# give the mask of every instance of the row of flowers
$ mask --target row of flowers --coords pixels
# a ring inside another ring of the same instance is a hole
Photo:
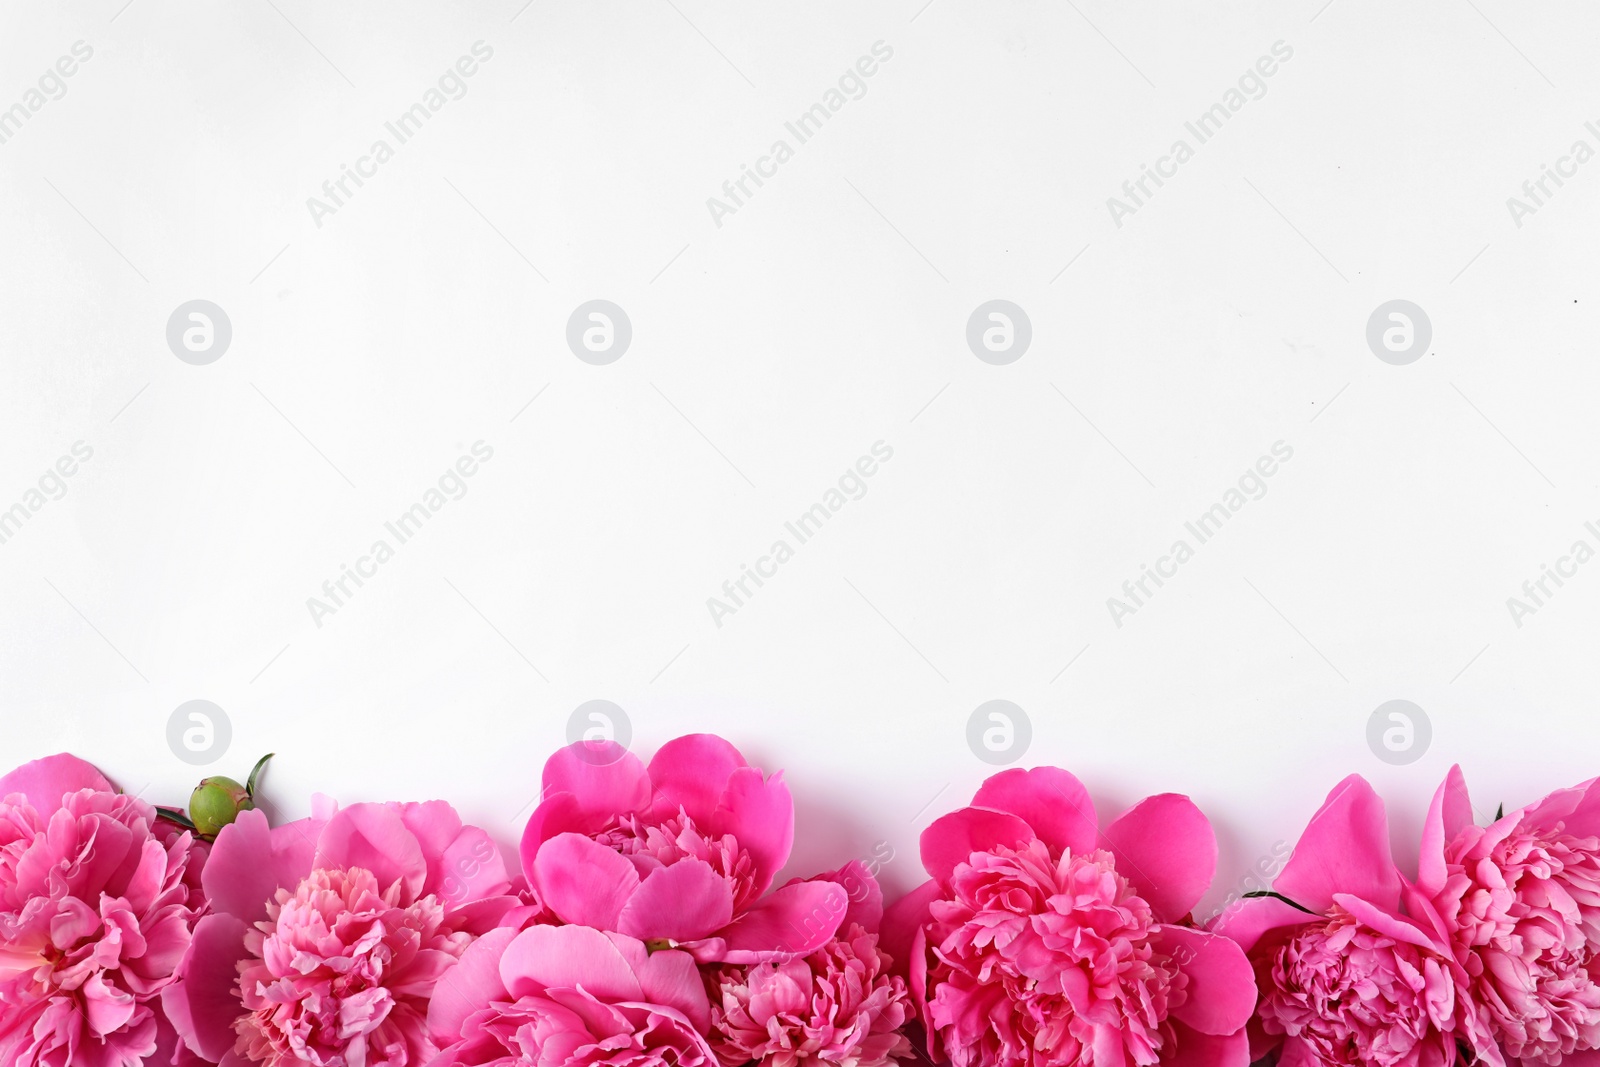
[[[1084,785],[1058,767],[1004,770],[984,783],[969,806],[936,819],[920,839],[927,881],[888,908],[866,863],[773,886],[791,851],[795,821],[789,789],[716,736],[692,735],[667,743],[648,764],[608,742],[570,746],[551,757],[515,862],[444,802],[337,804],[317,796],[309,818],[274,826],[253,803],[254,788],[215,778],[198,789],[187,814],[119,793],[96,768],[68,754],[32,761],[0,779],[0,1066],[119,1067],[202,1064],[337,1067],[742,1067],[875,1067],[913,1058],[965,1067],[1322,1065],[1600,1064],[1600,792],[1589,782],[1478,826],[1459,770],[1452,770],[1428,810],[1415,879],[1395,865],[1383,803],[1360,776],[1341,781],[1313,817],[1272,889],[1236,902],[1202,928],[1192,911],[1213,882],[1218,850],[1210,822],[1186,796],[1154,795],[1102,827]]]

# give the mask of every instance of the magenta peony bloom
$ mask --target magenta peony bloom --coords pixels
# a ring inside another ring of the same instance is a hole
[[[749,963],[804,956],[827,942],[837,929],[846,907],[846,891],[830,882],[797,882],[768,895],[774,876],[788,859],[793,837],[793,803],[780,774],[767,778],[725,740],[709,735],[689,735],[663,745],[647,769],[637,757],[611,742],[578,742],[554,753],[543,770],[544,798],[527,823],[520,848],[524,869],[543,903],[564,922],[620,933],[658,945],[682,948],[703,962]]]
[[[177,981],[162,994],[168,1012],[189,1050],[209,1063],[331,1067],[403,1067],[424,1064],[438,1052],[425,1027],[429,999],[441,976],[454,966],[476,935],[500,922],[520,922],[535,910],[515,894],[498,849],[482,830],[463,825],[449,804],[359,804],[335,811],[320,801],[312,818],[271,829],[261,811],[246,811],[218,834],[203,876],[214,913],[201,920]]]
[[[1593,781],[1554,793],[1535,804],[1499,818],[1486,828],[1475,825],[1462,772],[1454,766],[1433,799],[1423,837],[1417,889],[1450,932],[1451,942],[1470,977],[1470,987],[1508,1057],[1526,1064],[1569,1064],[1582,1052],[1600,1061],[1600,790]]]
[[[1469,993],[1466,972],[1455,960],[1442,927],[1426,911],[1410,916],[1401,914],[1402,882],[1390,855],[1387,821],[1382,802],[1364,779],[1353,775],[1339,784],[1311,820],[1269,896],[1240,900],[1216,919],[1211,929],[1236,940],[1252,960],[1262,1000],[1250,1030],[1253,1059],[1281,1048],[1280,1064],[1296,1067],[1446,1067],[1458,1063],[1502,1063],[1482,1012]]]
[[[900,1031],[915,1013],[904,979],[888,974],[892,960],[879,949],[877,933],[883,910],[881,891],[872,875],[857,861],[819,879],[848,887],[850,905],[836,937],[803,958],[746,965],[726,964],[705,969],[706,984],[712,1001],[711,1044],[724,1067],[758,1063],[763,1067],[805,1067],[808,1063],[838,1067],[882,1067],[913,1052],[910,1042]]]
[[[158,1000],[190,944],[196,916],[204,908],[198,880],[206,851],[190,834],[167,822],[145,801],[119,794],[93,766],[65,753],[28,763],[0,779],[0,1062],[9,1067],[119,1067],[172,1062],[177,1038]]]
[[[674,949],[651,951],[637,939],[578,926],[535,926],[521,932],[508,928],[495,929],[477,940],[437,987],[427,1019],[434,1040],[444,1049],[430,1067],[718,1067],[703,1034],[709,1023],[709,1006],[693,957]]]
[[[921,835],[922,860],[933,879],[896,904],[885,920],[885,939],[893,956],[909,958],[909,975],[933,1058],[947,1057],[957,1067],[1076,1067],[1166,1064],[1200,1067],[1246,1067],[1245,1027],[1256,999],[1250,965],[1236,943],[1190,926],[1189,913],[1212,881],[1218,849],[1208,821],[1187,798],[1170,794],[1149,797],[1099,832],[1093,805],[1080,781],[1062,769],[1044,767],[1003,771],[984,782],[971,806],[938,819]]]

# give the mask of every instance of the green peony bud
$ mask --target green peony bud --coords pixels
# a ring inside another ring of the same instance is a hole
[[[203,779],[190,796],[189,815],[199,835],[208,840],[213,839],[223,827],[234,822],[239,812],[253,809],[255,805],[245,786],[228,777],[216,776]]]
[[[213,776],[202,780],[192,793],[189,806],[189,817],[197,834],[205,840],[213,840],[222,828],[234,822],[240,812],[255,809],[253,795],[258,777],[265,764],[271,757],[270,753],[258,761],[244,786],[227,776]]]

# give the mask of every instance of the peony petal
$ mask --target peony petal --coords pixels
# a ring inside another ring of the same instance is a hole
[[[561,793],[571,794],[577,811],[602,818],[642,811],[648,807],[651,799],[651,781],[640,759],[614,742],[576,742],[556,751],[544,765],[542,797],[549,798]]]
[[[64,796],[85,789],[114,792],[116,788],[92,765],[68,753],[59,753],[23,764],[0,778],[0,799],[12,794],[22,794],[45,822],[60,807]]]
[[[1208,819],[1188,797],[1177,794],[1161,794],[1145,799],[1111,823],[1104,834],[1117,859],[1117,869],[1154,909],[1159,922],[1177,922],[1187,916],[1211,884],[1215,873],[1219,847]]]
[[[947,884],[957,865],[968,862],[973,853],[987,851],[996,846],[1021,848],[1036,836],[1030,825],[1016,814],[969,806],[950,813],[934,821],[920,836],[921,860],[929,875],[942,883]]]
[[[1449,842],[1462,829],[1473,823],[1473,817],[1464,777],[1458,765],[1453,765],[1435,794],[1425,820],[1419,852],[1418,889],[1430,897],[1442,890],[1448,875],[1444,853]]]
[[[424,892],[434,892],[447,873],[443,868],[443,853],[463,830],[463,824],[455,809],[445,801],[436,800],[425,802],[390,803],[385,806],[396,810],[405,826],[418,841],[427,866]]]
[[[792,883],[768,895],[736,919],[720,933],[726,944],[723,960],[730,963],[751,963],[792,958],[815,951],[833,937],[846,911],[849,895],[836,883],[811,881]]]
[[[1234,902],[1207,926],[1210,931],[1233,940],[1247,953],[1253,949],[1262,936],[1273,930],[1302,924],[1319,919],[1318,915],[1310,914],[1278,899],[1270,897],[1251,897]]]
[[[161,991],[161,1006],[188,1048],[208,1061],[216,1062],[233,1047],[236,1037],[232,1024],[245,1010],[236,990],[238,981],[237,963],[248,955],[243,945],[248,924],[231,914],[212,914],[201,919],[195,926],[189,949],[174,981]]]
[[[788,860],[794,837],[794,814],[792,797],[780,774],[765,778],[759,768],[737,767],[730,772],[716,810],[709,823],[700,822],[716,835],[732,834],[755,863],[755,892],[763,894],[771,885],[774,877]]]
[[[1243,1029],[1224,1036],[1217,1036],[1201,1032],[1186,1026],[1181,1022],[1174,1022],[1174,1041],[1169,1049],[1164,1049],[1160,1061],[1161,1067],[1249,1067],[1251,1061],[1248,1037]]]
[[[1337,894],[1334,902],[1361,923],[1397,941],[1414,945],[1429,950],[1447,958],[1451,958],[1451,951],[1446,945],[1426,932],[1412,920],[1350,894]]]
[[[638,939],[669,939],[676,942],[687,942],[710,936],[729,923],[733,916],[733,899],[730,883],[707,863],[696,858],[685,858],[669,866],[655,869],[646,876],[618,914],[615,925],[604,927]]]
[[[1353,774],[1337,785],[1311,820],[1274,885],[1274,890],[1313,912],[1327,913],[1336,893],[1349,893],[1392,910],[1398,903],[1401,883],[1390,852],[1388,827],[1383,802],[1361,776]]]
[[[1187,927],[1159,926],[1160,942],[1178,962],[1189,982],[1185,1001],[1171,1012],[1174,1018],[1201,1033],[1218,1036],[1241,1033],[1257,1003],[1257,988],[1252,967],[1240,945],[1225,937]]]
[[[884,910],[882,889],[877,880],[861,860],[853,860],[837,870],[807,880],[833,882],[844,888],[849,900],[845,915],[841,923],[842,930],[853,924],[870,933],[878,933],[882,924]]]
[[[506,948],[517,935],[517,930],[502,927],[489,931],[470,945],[455,966],[446,971],[434,989],[428,1009],[427,1024],[434,1041],[442,1047],[461,1038],[462,1025],[469,1016],[491,1002],[506,999],[506,990],[500,976],[500,961]]]
[[[686,953],[674,949],[644,953],[644,958],[633,962],[634,969],[640,983],[644,1001],[678,1009],[700,1033],[710,1032],[711,1008],[702,977],[694,959]]]
[[[569,833],[550,839],[540,847],[528,875],[539,897],[547,907],[565,922],[615,930],[619,914],[640,885],[640,878],[634,866],[626,857],[581,835]]]
[[[986,780],[975,795],[971,806],[1010,813],[1022,818],[1055,853],[1084,853],[1098,847],[1098,820],[1096,810],[1087,790],[1075,776],[1060,768],[1043,766],[1027,770],[1015,768],[999,772]]]
[[[885,911],[881,929],[880,947],[893,958],[893,973],[907,978],[910,972],[913,940],[930,920],[929,904],[940,897],[941,887],[937,881],[930,879],[898,900]]]
[[[1600,779],[1592,779],[1572,788],[1559,790],[1525,809],[1522,814],[1521,825],[1533,829],[1554,830],[1558,822],[1566,834],[1577,837],[1600,837]]]
[[[402,885],[402,905],[410,904],[421,895],[428,876],[428,864],[420,842],[407,826],[397,806],[362,802],[342,809],[328,822],[318,840],[313,866],[317,868],[360,867],[372,872],[384,890],[397,882]]]
[[[523,871],[531,870],[534,857],[543,842],[562,833],[572,832],[587,835],[602,829],[611,816],[584,812],[574,794],[562,792],[547,796],[535,809],[524,828],[519,847],[519,856]]]
[[[202,872],[202,885],[214,912],[229,913],[251,924],[266,918],[266,905],[279,888],[293,888],[311,869],[318,825],[308,819],[271,829],[264,813],[254,809],[241,812],[233,823],[223,827],[213,843]]]
[[[447,907],[458,907],[471,902],[499,896],[509,891],[511,884],[500,849],[483,829],[473,826],[463,827],[442,853],[438,862],[442,877],[429,887]]]
[[[712,734],[694,734],[677,738],[662,746],[651,760],[648,773],[655,795],[654,811],[658,816],[665,817],[676,813],[680,806],[700,826],[712,825],[733,772],[749,766],[737,749],[724,739]]]
[[[500,960],[500,976],[510,998],[517,998],[541,992],[547,988],[566,989],[581,987],[592,996],[606,1002],[638,1002],[643,992],[640,983],[622,949],[606,933],[583,926],[540,926],[532,927],[518,934],[506,948]],[[640,944],[638,950],[641,957],[645,950]]]

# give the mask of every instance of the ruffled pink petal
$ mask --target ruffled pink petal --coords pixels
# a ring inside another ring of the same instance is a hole
[[[500,849],[483,829],[472,826],[462,828],[443,850],[438,863],[439,875],[436,882],[430,877],[429,891],[434,892],[449,907],[459,907],[467,903],[502,895],[510,889],[511,884]]]
[[[1163,1067],[1247,1067],[1251,1062],[1249,1042],[1244,1029],[1222,1036],[1199,1032],[1178,1022],[1174,1024],[1174,1041],[1170,1049],[1164,1049],[1160,1061]]]
[[[1075,776],[1059,767],[1042,766],[1030,769],[1014,768],[999,772],[984,782],[973,799],[972,806],[1011,813],[1021,818],[1056,853],[1083,853],[1098,847],[1098,821],[1095,806],[1086,789]]]
[[[1188,981],[1186,998],[1172,1013],[1174,1018],[1203,1034],[1223,1036],[1241,1032],[1251,1016],[1257,1002],[1257,988],[1251,963],[1237,943],[1225,937],[1187,927],[1161,926],[1159,930],[1161,943],[1179,964]]]
[[[243,944],[248,925],[232,914],[211,914],[196,924],[188,953],[175,980],[161,991],[161,1002],[166,1015],[190,1050],[207,1060],[216,1062],[233,1047],[236,1037],[232,1022],[246,1011],[236,992],[238,978],[237,963],[248,955]]]
[[[1363,777],[1353,774],[1337,785],[1310,821],[1273,889],[1313,912],[1327,913],[1336,893],[1348,893],[1392,909],[1398,904],[1401,883],[1390,852],[1388,828],[1383,803]]]
[[[530,871],[539,847],[547,840],[563,833],[590,834],[602,829],[609,817],[603,814],[585,812],[574,794],[563,792],[548,795],[535,809],[524,828],[519,845],[519,856],[523,871]]]
[[[694,858],[685,858],[670,866],[657,868],[645,877],[620,911],[614,926],[604,927],[638,939],[668,939],[681,942],[709,937],[730,922],[733,916],[733,897],[729,882],[705,862]]]
[[[1212,932],[1226,937],[1240,945],[1243,951],[1250,952],[1264,935],[1272,930],[1300,925],[1319,918],[1275,898],[1269,897],[1253,897],[1236,901],[1208,924],[1208,929]]]
[[[215,840],[202,872],[202,885],[214,911],[229,913],[251,924],[266,918],[266,906],[278,889],[294,887],[311,869],[319,825],[308,819],[271,829],[264,813],[254,809],[241,812],[235,821],[222,829]]]
[[[1553,831],[1559,822],[1565,834],[1577,837],[1600,837],[1600,783],[1600,779],[1592,779],[1574,787],[1559,790],[1524,810],[1520,822],[1525,828]]]
[[[1152,907],[1159,922],[1177,922],[1189,913],[1212,883],[1219,849],[1208,819],[1188,797],[1176,794],[1160,794],[1141,801],[1106,828],[1105,836],[1117,858],[1117,869]]]
[[[1474,821],[1465,781],[1459,766],[1454,764],[1435,793],[1425,820],[1419,852],[1418,888],[1429,897],[1442,890],[1448,876],[1444,852],[1447,845],[1459,831]]]
[[[42,819],[47,820],[59,808],[65,795],[85,789],[114,792],[115,788],[94,766],[70,754],[60,753],[23,764],[0,778],[0,798],[13,794],[23,794]]]
[[[669,741],[656,752],[649,766],[649,778],[655,793],[655,813],[663,817],[674,815],[680,806],[697,823],[704,826],[713,825],[726,788],[734,772],[748,765],[737,749],[723,738],[709,734],[691,734]]]
[[[318,840],[313,866],[319,868],[360,868],[370,871],[384,889],[398,882],[402,887],[402,904],[410,904],[421,895],[428,876],[428,865],[421,844],[397,809],[383,804],[362,803],[343,808],[328,822]]]
[[[834,936],[845,913],[849,898],[843,888],[834,883],[813,881],[792,883],[768,895],[742,914],[720,933],[727,945],[721,958],[726,962],[742,964],[784,959],[804,955],[816,950]]]
[[[816,876],[808,881],[830,881],[845,888],[849,902],[840,928],[847,928],[853,924],[870,933],[878,933],[882,924],[884,909],[882,889],[877,880],[861,860],[853,860],[837,870]]]
[[[684,952],[672,950],[646,951],[636,941],[628,943],[630,951],[622,953],[629,959],[640,984],[644,1001],[677,1009],[703,1034],[710,1029],[711,1007],[700,972],[693,957]],[[618,934],[611,937],[621,950],[624,940]]]
[[[549,798],[561,793],[571,794],[577,811],[602,818],[641,811],[649,806],[652,791],[650,778],[638,757],[615,742],[578,742],[557,750],[546,762],[542,777],[543,797]]]
[[[442,1047],[459,1039],[466,1019],[485,1004],[506,999],[506,990],[500,975],[500,960],[507,947],[517,935],[517,930],[502,927],[489,931],[470,945],[455,966],[446,971],[434,989],[428,1009],[427,1024],[432,1039]]]
[[[606,933],[583,926],[534,926],[518,934],[506,947],[499,963],[500,978],[511,999],[541,992],[545,989],[581,987],[592,996],[606,1002],[627,1002],[641,1000],[643,990],[628,960]]]
[[[885,910],[880,935],[880,947],[893,958],[893,973],[909,978],[913,939],[930,919],[929,904],[940,897],[941,887],[937,881],[930,879],[899,899]]]
[[[794,813],[791,795],[779,772],[766,779],[758,768],[736,767],[729,774],[717,807],[709,825],[716,835],[732,834],[755,863],[755,892],[763,892],[771,886],[774,877],[788,860],[794,837]]]
[[[1433,937],[1409,919],[1350,894],[1336,894],[1334,903],[1361,923],[1397,941],[1411,944],[1447,958],[1451,955],[1449,948],[1437,939]]]
[[[564,922],[614,930],[620,913],[640,886],[640,877],[634,865],[623,855],[579,834],[567,833],[551,839],[541,846],[528,873],[540,900]]]
[[[974,852],[985,852],[998,845],[1013,848],[1023,847],[1036,836],[1030,824],[1015,814],[969,806],[936,819],[920,836],[920,849],[923,866],[931,876],[942,883],[947,884],[957,865],[967,862]]]

